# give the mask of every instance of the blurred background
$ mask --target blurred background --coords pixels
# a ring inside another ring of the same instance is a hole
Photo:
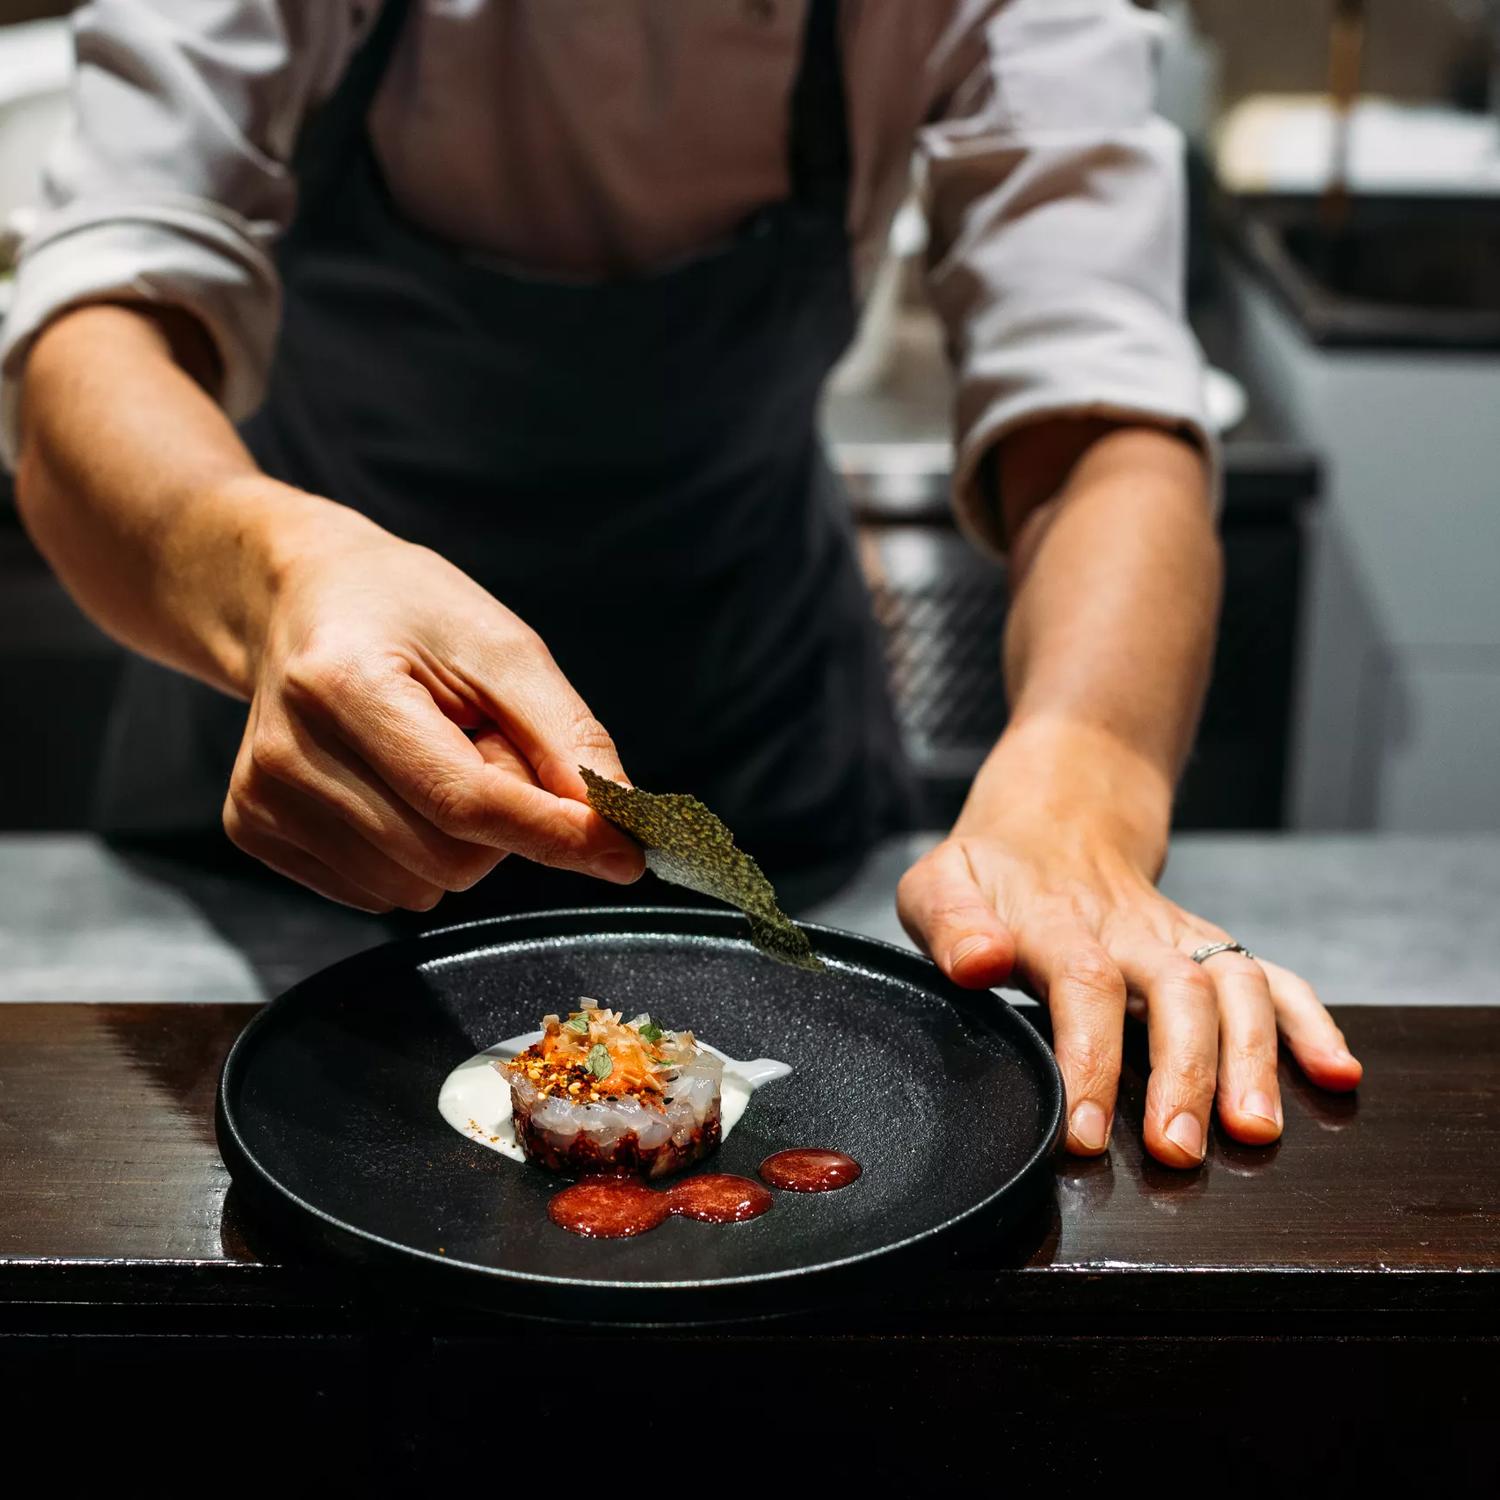
[[[1161,0],[1153,6],[1163,107],[1189,138],[1192,211],[1190,313],[1213,367],[1209,396],[1225,442],[1228,591],[1215,682],[1177,810],[1181,828],[1500,830],[1500,77],[1500,0]],[[870,296],[860,337],[830,390],[825,426],[849,485],[907,737],[934,824],[948,821],[975,766],[1005,722],[997,645],[1004,614],[1005,574],[957,537],[947,511],[949,385],[939,332],[920,291],[925,231],[915,195],[892,229],[890,257]],[[0,829],[87,827],[91,776],[121,658],[69,605],[20,531],[5,478],[0,481]],[[63,118],[69,63],[65,5],[55,0],[0,0],[0,317],[10,261],[35,198],[39,159]]]

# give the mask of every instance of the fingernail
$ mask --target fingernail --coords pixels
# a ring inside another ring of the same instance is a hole
[[[602,855],[595,859],[589,867],[595,875],[612,882],[622,884],[632,883],[638,876],[640,869],[639,861],[629,854],[621,852]]]
[[[1268,1094],[1263,1091],[1256,1090],[1245,1095],[1241,1103],[1241,1111],[1248,1116],[1259,1118],[1280,1127],[1282,1122],[1280,1110]]]
[[[1084,1101],[1075,1108],[1070,1118],[1070,1132],[1079,1146],[1086,1151],[1101,1151],[1106,1144],[1108,1131],[1108,1119],[1102,1107],[1094,1101]]]
[[[979,935],[972,935],[956,944],[949,954],[949,968],[956,968],[968,958],[986,949],[989,945],[989,939]]]
[[[1186,1154],[1201,1161],[1205,1150],[1203,1129],[1196,1117],[1185,1111],[1176,1115],[1166,1128],[1165,1135]]]

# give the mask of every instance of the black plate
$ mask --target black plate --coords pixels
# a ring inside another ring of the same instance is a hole
[[[735,912],[636,908],[552,912],[473,923],[373,949],[335,965],[286,992],[251,1021],[226,1058],[218,1098],[218,1145],[247,1202],[317,1245],[371,1264],[425,1272],[451,1294],[519,1313],[625,1321],[694,1320],[787,1310],[819,1303],[836,1285],[884,1276],[891,1256],[912,1254],[960,1224],[994,1234],[1029,1211],[1051,1180],[1049,1157],[1061,1136],[1063,1090],[1053,1057],[1030,1023],[996,995],[961,992],[916,954],[840,931],[809,928],[829,971],[812,975],[777,965],[751,948]],[[780,1057],[795,1073],[760,1090],[711,1167],[752,1176],[766,1154],[792,1146],[822,1146],[851,1153],[865,1168],[857,1184],[828,1195],[777,1194],[773,1211],[744,1225],[714,1226],[677,1219],[635,1240],[591,1242],[553,1227],[545,1209],[560,1180],[471,1143],[442,1120],[436,1102],[445,1075],[478,1050],[535,1027],[543,1012],[566,1012],[580,995],[598,996],[627,1014],[647,1010],[669,1027],[690,1027],[732,1057]]]

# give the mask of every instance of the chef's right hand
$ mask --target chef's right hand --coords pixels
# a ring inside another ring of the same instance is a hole
[[[637,879],[644,866],[639,848],[587,807],[579,764],[617,782],[627,780],[611,738],[561,672],[539,635],[468,577],[432,551],[402,541],[350,512],[329,506],[315,532],[301,537],[267,589],[264,614],[247,636],[251,707],[223,811],[225,830],[237,846],[289,877],[333,899],[368,911],[431,910],[445,892],[470,888],[509,853],[623,884]]]

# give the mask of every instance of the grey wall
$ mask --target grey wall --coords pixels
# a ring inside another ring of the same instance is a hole
[[[1292,821],[1303,828],[1378,828],[1405,831],[1500,831],[1500,358],[1493,354],[1318,349],[1309,344],[1270,293],[1242,272],[1234,277],[1246,367],[1286,427],[1322,451],[1326,464],[1325,500],[1317,516],[1307,580],[1299,708],[1294,736]]]

